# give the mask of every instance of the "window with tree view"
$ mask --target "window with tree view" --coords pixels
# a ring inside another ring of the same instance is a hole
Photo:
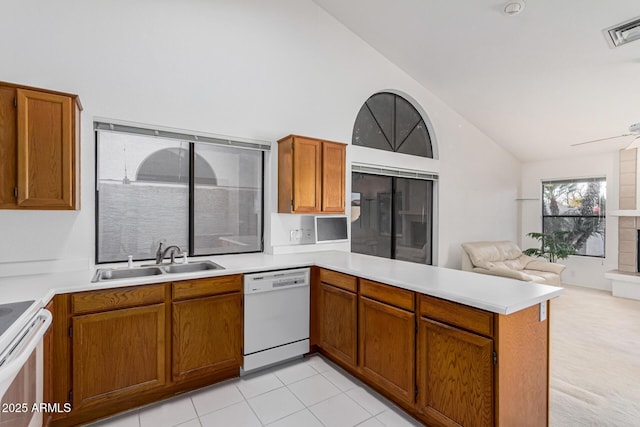
[[[605,222],[606,200],[606,178],[586,178],[586,179],[543,181],[542,185],[543,201],[543,233],[551,233],[555,231],[565,232],[564,241],[576,248],[576,255],[599,257],[605,257]]]

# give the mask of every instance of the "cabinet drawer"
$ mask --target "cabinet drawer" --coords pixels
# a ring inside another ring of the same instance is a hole
[[[420,294],[419,309],[421,316],[437,320],[473,332],[489,337],[493,337],[494,332],[493,323],[493,313],[456,303]]]
[[[357,292],[357,278],[353,276],[329,270],[324,269],[320,269],[320,281],[343,289],[352,292]]]
[[[395,306],[413,312],[415,308],[414,292],[379,283],[364,279],[360,279],[360,294],[369,298]]]
[[[71,295],[73,314],[79,314],[92,312],[103,311],[160,303],[164,302],[165,292],[165,284],[157,284],[159,285],[139,286],[79,293]]]
[[[231,275],[226,276],[174,282],[172,285],[172,295],[174,300],[178,300],[234,292],[238,292],[242,291],[242,275]]]

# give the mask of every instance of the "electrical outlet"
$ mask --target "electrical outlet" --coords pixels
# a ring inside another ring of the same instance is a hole
[[[290,241],[299,241],[301,237],[301,233],[299,229],[290,229],[290,237],[289,235]]]
[[[539,303],[539,321],[541,322],[546,320],[547,318],[547,303],[546,301]]]

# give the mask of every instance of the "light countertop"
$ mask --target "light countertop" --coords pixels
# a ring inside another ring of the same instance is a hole
[[[9,277],[0,279],[0,304],[31,299],[41,299],[44,305],[56,294],[180,280],[301,267],[313,265],[372,280],[501,314],[509,314],[559,296],[564,290],[560,287],[524,282],[517,280],[407,262],[337,251],[274,255],[259,253],[190,258],[191,262],[207,259],[221,265],[225,269],[181,274],[167,274],[130,279],[111,280],[91,284],[95,269],[78,272]],[[118,267],[126,268],[125,264],[98,265],[98,268]]]

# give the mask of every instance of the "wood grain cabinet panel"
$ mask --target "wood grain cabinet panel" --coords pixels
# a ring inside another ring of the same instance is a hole
[[[67,208],[73,208],[74,178],[72,165],[74,161],[73,116],[73,103],[70,97],[28,90],[17,89],[18,124],[18,205],[26,207],[33,206]]]
[[[231,378],[239,375],[242,358],[242,274],[163,283],[96,290],[55,296],[53,339],[47,338],[45,343],[48,355],[45,388],[48,401],[73,404],[71,413],[56,413],[47,419],[52,427],[69,427],[79,425]]]
[[[296,138],[293,150],[293,210],[298,213],[309,212],[318,212],[320,205],[322,192],[321,181],[321,142],[305,138]]]
[[[4,86],[0,84],[0,159],[2,159],[0,170],[0,208],[17,208],[16,197],[14,191],[17,187],[17,113],[15,104],[16,100],[16,88],[11,86]]]
[[[242,292],[242,275],[230,275],[201,279],[179,281],[172,284],[172,292],[173,300],[180,300],[199,297],[210,296],[233,292]]]
[[[358,286],[358,280],[356,277],[342,273],[330,270],[324,269],[320,269],[319,275],[320,281],[353,293],[357,292]]]
[[[494,425],[493,350],[493,340],[426,318],[420,318],[418,336],[418,410],[444,426],[460,426],[489,427]]]
[[[414,400],[415,388],[415,313],[361,296],[359,300],[359,367],[363,375],[372,382],[402,401],[412,404]]]
[[[327,353],[348,366],[356,368],[357,362],[357,294],[321,282],[318,289],[319,293],[318,319],[319,325],[319,346]]]
[[[133,396],[142,391],[160,386],[165,383],[165,303],[140,307],[130,308],[72,317],[73,333],[72,343],[73,349],[73,409],[92,404],[107,403],[110,399]]]
[[[346,152],[346,145],[338,143],[323,141],[322,146],[322,200],[321,211],[327,213],[345,213],[345,186],[346,166],[345,162]]]
[[[79,170],[78,166],[80,105],[77,96],[5,83],[0,83],[0,151],[3,161],[0,167],[0,175],[3,179],[0,189],[0,208],[19,209],[79,209]]]
[[[360,286],[360,295],[378,301],[412,312],[414,312],[415,306],[415,293],[406,289],[402,289],[360,278],[359,280]]]
[[[173,356],[172,369],[172,377],[174,381],[180,381],[212,373],[221,370],[235,367],[239,368],[242,364],[242,295],[237,293],[172,302],[172,352]]]
[[[482,335],[489,337],[493,337],[494,333],[494,314],[487,311],[434,297],[424,295],[420,295],[419,304],[420,315],[436,320]]]
[[[344,213],[346,160],[346,145],[344,144],[295,135],[290,135],[278,141],[278,213]]]
[[[99,311],[103,311],[160,303],[164,301],[165,295],[165,284],[159,284],[155,285],[137,286],[84,292],[73,294],[71,298],[72,309],[74,314],[84,314]]]

